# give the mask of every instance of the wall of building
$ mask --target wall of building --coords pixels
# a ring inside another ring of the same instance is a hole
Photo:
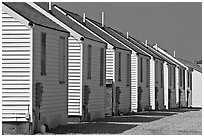
[[[192,107],[202,107],[202,73],[199,72],[195,70],[192,72]]]

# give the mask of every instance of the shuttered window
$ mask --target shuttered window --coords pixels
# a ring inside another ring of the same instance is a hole
[[[158,62],[156,60],[155,65],[155,82],[158,83]]]
[[[185,68],[183,71],[183,88],[185,91]]]
[[[102,47],[100,50],[100,86],[103,86],[103,82],[104,80],[103,81],[104,67],[104,62],[105,64],[104,59],[104,50]]]
[[[192,90],[192,73],[190,73],[190,90]]]
[[[149,80],[150,72],[149,74],[150,67],[150,63],[148,58],[146,61],[146,87],[149,87],[149,81],[150,79]]]
[[[42,32],[41,35],[41,75],[44,76],[46,75],[46,33]]]
[[[175,69],[177,68],[173,67],[173,87],[175,90],[176,86],[176,82]]]
[[[161,88],[163,88],[163,82],[164,84],[163,75],[164,75],[163,68],[163,64],[162,62],[160,68],[161,66]]]
[[[179,77],[180,81],[179,79],[180,85],[181,87],[182,85],[182,69],[179,69]]]
[[[121,53],[119,53],[118,60],[118,81],[121,81]]]
[[[143,80],[142,78],[143,76],[143,65],[142,58],[140,58],[140,82],[144,81]]]
[[[87,55],[88,53],[87,58],[87,63],[88,61],[87,66],[87,79],[91,79],[91,51],[92,53],[91,49],[92,51],[92,46],[90,45],[88,45],[88,50]]]
[[[59,48],[59,82],[60,84],[64,84],[65,82],[65,37],[60,37]]]
[[[130,56],[131,55],[127,54],[127,86],[130,86]]]
[[[173,85],[172,84],[172,68],[173,67],[169,66],[169,86]]]

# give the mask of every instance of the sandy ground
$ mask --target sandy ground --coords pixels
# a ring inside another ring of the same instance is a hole
[[[140,135],[201,135],[202,133],[202,112],[201,110],[199,111],[193,111],[182,113],[177,114],[172,116],[163,118],[159,120],[148,123],[146,123],[131,129],[123,132],[122,134],[129,135],[135,134]]]
[[[153,111],[136,113],[124,116],[104,118],[102,119],[98,119],[94,121],[90,122],[74,123],[69,123],[68,125],[55,128],[56,129],[51,129],[47,134],[46,132],[47,135],[52,134],[78,134],[76,135],[83,134],[114,134],[131,135],[135,134],[140,135],[201,135],[202,133],[202,110],[192,109],[174,109],[176,110],[164,111]]]

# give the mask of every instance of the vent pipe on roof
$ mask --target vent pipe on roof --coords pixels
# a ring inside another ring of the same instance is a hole
[[[156,43],[154,46],[156,49],[157,51],[158,49],[158,47]]]
[[[49,2],[49,9],[48,7],[49,11],[51,11],[52,4],[53,3]]]
[[[86,17],[85,13],[83,13],[83,23],[85,23],[85,19]]]
[[[174,50],[174,57],[176,57],[176,52]]]
[[[145,45],[147,48],[148,44],[148,40],[145,40]]]
[[[127,40],[129,37],[129,33],[127,31]]]
[[[102,21],[101,24],[102,22],[102,27],[104,27],[104,12],[102,12]]]

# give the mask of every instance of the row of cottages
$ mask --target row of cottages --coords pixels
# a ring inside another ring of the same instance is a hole
[[[188,102],[187,106],[190,107],[202,107],[202,69],[198,64],[187,61],[183,59],[178,58],[176,58],[184,64],[193,69],[192,72],[193,73],[188,73],[188,77],[193,80],[191,81],[192,80],[188,80],[188,85],[190,86],[190,90],[188,90],[188,94],[189,94],[187,98],[188,98]]]
[[[68,31],[61,27],[27,4],[25,3],[12,3],[2,3],[2,91],[2,130],[5,135],[6,133],[13,134],[30,134],[32,130],[30,129],[36,129],[43,123],[49,124],[50,127],[54,127],[60,124],[66,124],[67,118],[67,76],[67,53],[68,51],[67,40],[70,34]]]
[[[178,90],[176,90],[177,106],[180,107],[187,107],[189,95],[188,97],[188,94],[193,91],[190,88],[190,84],[188,84],[188,81],[192,81],[192,78],[187,76],[189,75],[187,74],[191,75],[192,72],[192,68],[187,66],[188,65],[183,64],[182,62],[175,58],[175,53],[174,56],[170,55],[169,53],[157,46],[153,46],[156,50],[163,54],[172,60],[176,63],[179,64],[179,68],[176,69],[176,76],[178,77],[177,80],[178,78],[178,83],[176,83],[178,87]]]
[[[87,121],[98,118],[105,117],[105,98],[104,93],[106,89],[105,82],[105,59],[107,44],[84,28],[80,25],[68,18],[66,16],[49,5],[49,3],[44,3],[38,2],[40,3],[27,3],[31,6],[39,11],[47,17],[65,29],[70,32],[70,36],[68,39],[68,76],[67,74],[68,80],[68,94],[67,103],[68,107],[67,109],[69,118],[73,118],[76,117],[83,121]],[[124,51],[128,54],[129,54],[129,51]]]
[[[97,26],[87,21],[87,18],[84,16],[83,18],[77,14],[71,12],[61,8],[56,5],[53,5],[53,9],[56,10],[62,14],[66,15],[66,18],[70,19],[79,24],[85,29],[87,30],[98,37],[102,40],[107,44],[106,55],[106,86],[106,90],[103,94],[105,93],[105,115],[118,115],[121,113],[125,113],[130,112],[130,95],[131,86],[130,88],[131,83],[130,78],[131,71],[130,67],[131,55],[134,54],[136,57],[136,53],[132,53],[130,49],[125,45],[120,42],[116,39],[114,39],[109,35],[105,33],[100,29],[104,27],[104,26],[97,27]]]
[[[105,26],[103,21],[99,23],[84,16],[83,18],[76,14],[68,11],[57,6],[55,6],[59,11],[64,12],[68,15],[68,17],[74,20],[90,30],[94,33],[101,37],[103,39],[111,43],[116,42],[114,43],[119,44],[128,48],[132,52],[131,56],[122,56],[121,51],[113,53],[112,47],[107,49],[107,53],[106,51],[107,57],[107,63],[106,61],[107,68],[106,79],[108,80],[112,79],[113,80],[113,84],[111,88],[113,87],[113,96],[116,96],[115,102],[120,101],[119,108],[120,113],[125,113],[131,111],[135,111],[147,109],[150,109],[150,91],[149,93],[150,87],[149,77],[150,69],[150,59],[151,55],[143,50],[140,49],[133,44],[126,41],[124,39],[117,35],[115,35],[109,32],[109,28]],[[111,70],[110,65],[112,66],[110,60],[110,54],[115,55],[116,68],[118,64],[118,70],[117,68],[112,70],[111,71],[112,72],[116,74],[115,80],[110,77],[110,68]],[[119,98],[121,98],[117,101],[117,87],[119,87],[121,92]],[[122,71],[120,72],[120,67],[122,62],[127,62],[125,63],[124,64],[124,68],[121,69]],[[107,92],[109,92],[109,83],[107,83]],[[130,76],[130,67],[131,69],[131,79]],[[138,101],[136,98],[139,94]],[[133,104],[132,109],[130,103]],[[112,113],[117,114],[117,111]],[[132,103],[129,101],[132,100]],[[129,92],[131,89],[131,93]],[[130,61],[131,58],[131,63]],[[125,70],[126,67],[126,72]],[[130,98],[131,95],[131,100]]]

